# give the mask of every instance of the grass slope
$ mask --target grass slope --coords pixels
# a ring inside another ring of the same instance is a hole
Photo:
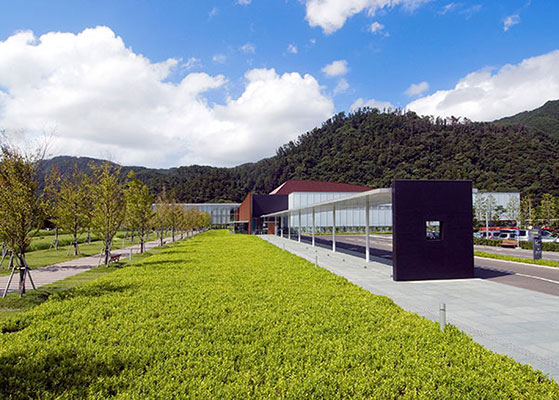
[[[136,265],[105,275],[90,283],[55,296],[42,305],[3,322],[0,326],[0,396],[6,398],[239,398],[445,398],[559,398],[559,386],[539,372],[486,350],[453,327],[441,333],[436,324],[399,308],[388,298],[373,295],[343,279],[254,237],[211,232],[191,239]]]

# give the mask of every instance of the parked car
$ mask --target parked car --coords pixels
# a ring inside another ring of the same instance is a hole
[[[517,231],[517,239],[520,241],[528,241],[530,240],[529,235],[529,231],[524,229],[521,229]]]
[[[478,232],[474,233],[474,237],[478,238],[497,239],[501,232],[502,231],[491,231],[487,232],[483,231]]]
[[[542,242],[557,242],[557,237],[555,236],[554,232],[547,230],[543,230],[544,229],[541,230]]]
[[[501,232],[497,238],[497,239],[504,240],[515,240],[517,239],[517,235],[515,231],[510,232],[508,231],[504,232]]]

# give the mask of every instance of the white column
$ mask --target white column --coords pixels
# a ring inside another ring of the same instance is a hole
[[[291,225],[290,213],[287,213],[287,218],[288,222],[287,225],[288,235],[288,239],[291,239],[290,225]]]
[[[332,251],[335,252],[336,252],[336,209],[334,205],[333,207],[333,216],[332,243]]]
[[[280,233],[280,237],[283,238],[283,220],[284,216],[282,216],[284,215],[280,216],[281,226]]]
[[[278,217],[276,217],[278,216],[274,217],[274,236],[277,236],[278,228],[279,230],[278,223]]]
[[[312,246],[315,246],[315,208],[313,208],[312,211]]]
[[[298,242],[301,242],[301,210],[299,210],[298,215]]]
[[[369,201],[370,200],[366,199],[365,212],[365,225],[366,245],[366,262],[370,262],[370,247],[369,226],[369,222],[370,224],[369,217],[369,213],[370,209],[369,205]]]

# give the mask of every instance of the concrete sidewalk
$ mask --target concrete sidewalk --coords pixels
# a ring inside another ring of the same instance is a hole
[[[60,263],[31,270],[31,276],[37,288],[66,278],[88,270],[98,265],[104,260],[98,255],[75,259]],[[120,249],[116,249],[111,252],[112,255],[120,255],[124,257],[129,256],[131,249],[133,254],[139,253],[140,245],[136,245]],[[8,289],[8,293],[17,291],[19,283],[19,275],[16,271]],[[9,279],[9,275],[0,277],[0,297],[3,293]],[[145,252],[160,245],[160,240],[145,242]],[[31,283],[27,277],[26,282],[26,290],[32,290]],[[164,238],[164,244],[170,243],[171,238]]]
[[[528,364],[548,374],[559,383],[559,297],[549,295],[480,279],[398,282],[392,280],[392,266],[383,259],[373,260],[367,264],[363,258],[341,253],[334,253],[330,250],[271,235],[264,235],[260,238],[312,262],[318,261],[319,266],[345,278],[372,293],[389,297],[397,304],[404,309],[418,314],[434,321],[439,321],[439,303],[445,303],[447,311],[447,322],[459,328],[485,347],[497,353],[507,355],[521,363]]]

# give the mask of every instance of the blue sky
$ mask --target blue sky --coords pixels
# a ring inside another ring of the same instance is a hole
[[[31,137],[47,132],[55,142],[53,153],[115,158],[123,163],[165,167],[193,163],[229,166],[273,155],[278,146],[317,125],[334,113],[369,106],[409,108],[421,114],[463,116],[476,120],[490,120],[540,106],[547,100],[559,98],[559,29],[559,1],[516,0],[498,1],[354,0],[94,1],[19,1],[4,1],[0,6],[0,127],[15,135]]]

